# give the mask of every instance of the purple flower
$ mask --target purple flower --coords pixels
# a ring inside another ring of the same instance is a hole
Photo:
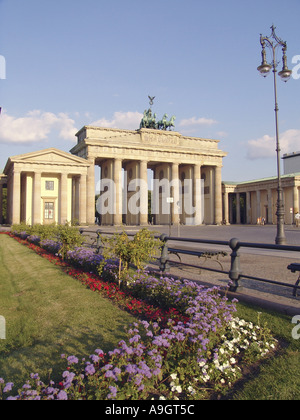
[[[91,355],[90,357],[93,362],[94,363],[98,363],[100,359],[99,356],[95,355]]]
[[[66,392],[64,391],[60,391],[57,396],[57,400],[68,400],[68,397]]]
[[[65,377],[65,381],[63,382],[64,386],[65,389],[69,389],[71,387],[73,379],[74,379],[75,375],[75,373],[67,371],[65,371],[62,376],[63,376],[64,379]]]
[[[70,356],[67,358],[69,365],[76,364],[78,363],[78,358],[74,356]]]
[[[8,382],[5,386],[3,390],[4,393],[10,392],[12,389],[14,385],[12,382]]]
[[[121,373],[121,369],[117,368],[115,368],[114,367],[113,372],[115,375],[120,375]]]
[[[110,399],[115,398],[117,394],[117,388],[113,386],[109,386],[110,392],[112,393],[108,394],[107,398]]]
[[[49,395],[53,394],[58,391],[57,390],[57,389],[52,387],[48,387],[45,391],[46,394]]]
[[[92,364],[88,364],[85,369],[85,373],[88,375],[92,375],[96,372],[94,366]]]
[[[153,375],[156,376],[160,375],[161,371],[162,370],[158,368],[153,370]]]
[[[129,339],[129,343],[131,344],[135,342],[138,343],[141,338],[141,336],[137,334],[136,335]]]
[[[140,386],[143,378],[141,375],[137,375],[136,379],[135,380],[135,384],[138,386]]]
[[[136,372],[136,365],[130,364],[128,366],[127,364],[125,371],[130,374],[135,374]]]

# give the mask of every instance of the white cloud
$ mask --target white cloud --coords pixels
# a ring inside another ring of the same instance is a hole
[[[247,144],[247,158],[254,160],[262,158],[272,158],[276,156],[276,141],[274,136],[265,135],[259,139],[249,140]],[[280,146],[282,154],[289,153],[300,150],[300,130],[295,129],[291,129],[286,131],[280,135]]]
[[[228,133],[224,131],[219,131],[215,134],[217,134],[217,136],[223,138],[228,137]]]
[[[199,118],[193,117],[192,118],[180,120],[179,126],[183,127],[200,126],[210,126],[214,124],[217,124],[217,121],[213,119],[208,119],[203,117]]]
[[[102,118],[92,123],[91,125],[110,128],[118,128],[134,130],[138,129],[140,125],[141,120],[143,116],[144,115],[138,112],[132,112],[128,111],[130,112],[115,112],[112,119],[111,120],[105,119],[107,118]]]
[[[63,113],[56,114],[49,112],[43,112],[39,110],[29,111],[24,117],[15,117],[4,112],[0,117],[0,143],[15,143],[24,144],[47,141],[49,133],[53,130],[57,130],[60,138],[67,140],[75,140],[75,135],[78,130],[75,127],[75,121],[70,118],[67,114]]]

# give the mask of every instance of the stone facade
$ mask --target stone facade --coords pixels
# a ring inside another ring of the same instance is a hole
[[[277,208],[277,203],[278,193],[277,195],[278,181],[276,177],[262,179],[239,183],[223,183],[223,207],[224,219],[227,224],[258,224],[263,222],[269,224],[277,224],[277,218],[276,214]],[[300,177],[300,173],[288,174],[282,176],[282,181],[285,209],[285,224],[296,224],[296,216],[299,212],[300,204],[299,199]]]
[[[223,218],[222,211],[222,189],[221,170],[225,153],[218,148],[219,141],[215,140],[183,136],[178,132],[147,129],[141,129],[135,131],[85,126],[77,134],[77,143],[70,154],[53,148],[9,158],[3,174],[0,178],[0,202],[2,207],[2,188],[7,187],[7,224],[15,224],[23,222],[30,224],[64,223],[77,220],[82,225],[95,224],[95,165],[101,168],[101,187],[100,206],[105,207],[112,197],[109,210],[101,215],[103,225],[119,225],[123,223],[130,225],[148,225],[148,169],[153,170],[153,184],[158,186],[152,193],[152,206],[155,211],[153,223],[158,224],[178,223],[195,224],[220,224]]]
[[[122,223],[140,225],[146,225],[148,221],[147,169],[153,170],[154,181],[167,180],[171,187],[167,197],[172,199],[174,203],[169,203],[170,210],[156,212],[154,219],[154,224],[168,224],[170,220],[174,224],[189,222],[191,218],[193,224],[220,224],[222,220],[222,207],[221,172],[223,159],[227,154],[217,148],[219,141],[215,140],[183,136],[178,132],[143,129],[134,131],[85,126],[77,133],[78,143],[71,151],[71,153],[88,160],[91,166],[98,165],[101,169],[101,180],[109,186],[109,180],[113,181],[115,190],[114,211],[103,215],[101,224],[113,224],[117,225]],[[132,179],[140,179],[140,205],[141,211],[136,215],[127,209],[132,194],[137,191],[122,191],[122,169],[126,180],[126,188]],[[184,203],[179,183],[183,177],[191,180],[190,189],[185,193],[192,197],[194,212],[187,217],[178,203]],[[161,209],[165,204],[166,196],[160,190],[157,199],[156,207]],[[202,179],[204,183],[202,204],[200,201],[202,196],[200,191],[196,190],[197,181]],[[91,199],[93,182],[91,173],[90,199]],[[200,208],[204,208],[203,215],[200,215]],[[124,204],[124,198],[125,192],[127,196]]]
[[[4,171],[6,177],[5,181],[7,186],[7,224],[17,224],[22,221],[31,224],[64,223],[77,219],[82,223],[87,224],[87,219],[86,188],[89,165],[85,160],[56,149],[51,148],[41,151],[17,156],[9,158]],[[2,196],[0,200],[2,203]]]

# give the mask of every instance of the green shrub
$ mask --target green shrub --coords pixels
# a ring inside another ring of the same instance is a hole
[[[60,242],[62,245],[59,252],[61,255],[63,259],[65,259],[68,252],[75,249],[77,247],[81,246],[83,242],[83,238],[82,236],[76,227],[70,226],[66,223],[65,225],[58,225],[57,228],[57,233],[56,237],[58,242]]]
[[[54,239],[57,237],[58,229],[58,225],[55,224],[45,225],[36,224],[31,227],[31,231],[30,234],[33,235],[39,236],[41,240],[48,239]]]
[[[122,233],[116,233],[111,237],[101,237],[102,242],[105,246],[103,250],[104,263],[100,264],[99,273],[101,275],[104,267],[105,261],[112,258],[117,258],[119,262],[118,276],[119,284],[127,277],[130,264],[132,264],[136,266],[138,270],[143,269],[144,265],[152,261],[157,256],[162,244],[160,240],[154,237],[155,233],[152,232],[145,228],[136,233],[132,241],[124,230]]]
[[[12,226],[12,232],[18,235],[25,232],[29,235],[33,235],[38,237],[42,240],[53,240],[57,242],[62,244],[59,252],[64,260],[65,259],[68,251],[74,250],[77,247],[81,246],[83,242],[83,239],[80,233],[76,227],[71,226],[67,223],[64,225],[58,225],[54,224],[48,225],[42,225],[38,224],[31,226],[21,223],[22,224]]]

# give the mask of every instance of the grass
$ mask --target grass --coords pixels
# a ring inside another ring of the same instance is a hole
[[[65,367],[65,363],[60,359],[60,354],[75,355],[81,357],[86,357],[93,353],[96,348],[100,348],[106,352],[114,348],[120,340],[125,338],[124,327],[133,322],[134,318],[113,306],[109,301],[102,298],[97,294],[87,289],[64,273],[60,269],[5,235],[0,235],[0,314],[6,318],[6,340],[0,340],[0,377],[13,382],[17,385],[23,385],[31,372],[39,372],[42,378],[47,378],[49,369],[53,369],[53,378],[58,379]]]
[[[5,235],[0,235],[0,314],[6,318],[7,328],[7,340],[0,340],[0,377],[13,382],[18,386],[22,386],[31,372],[37,372],[46,380],[49,369],[54,368],[52,377],[57,380],[66,366],[59,356],[63,353],[83,357],[89,356],[96,348],[101,348],[106,352],[115,348],[117,343],[125,337],[124,327],[133,322],[134,318],[123,312],[95,293],[87,289],[65,274],[60,269]],[[266,323],[281,344],[280,352],[258,365],[246,370],[243,380],[238,382],[226,398],[237,400],[300,400],[300,341],[292,338],[293,325],[290,317],[240,303],[237,316],[253,323]]]

